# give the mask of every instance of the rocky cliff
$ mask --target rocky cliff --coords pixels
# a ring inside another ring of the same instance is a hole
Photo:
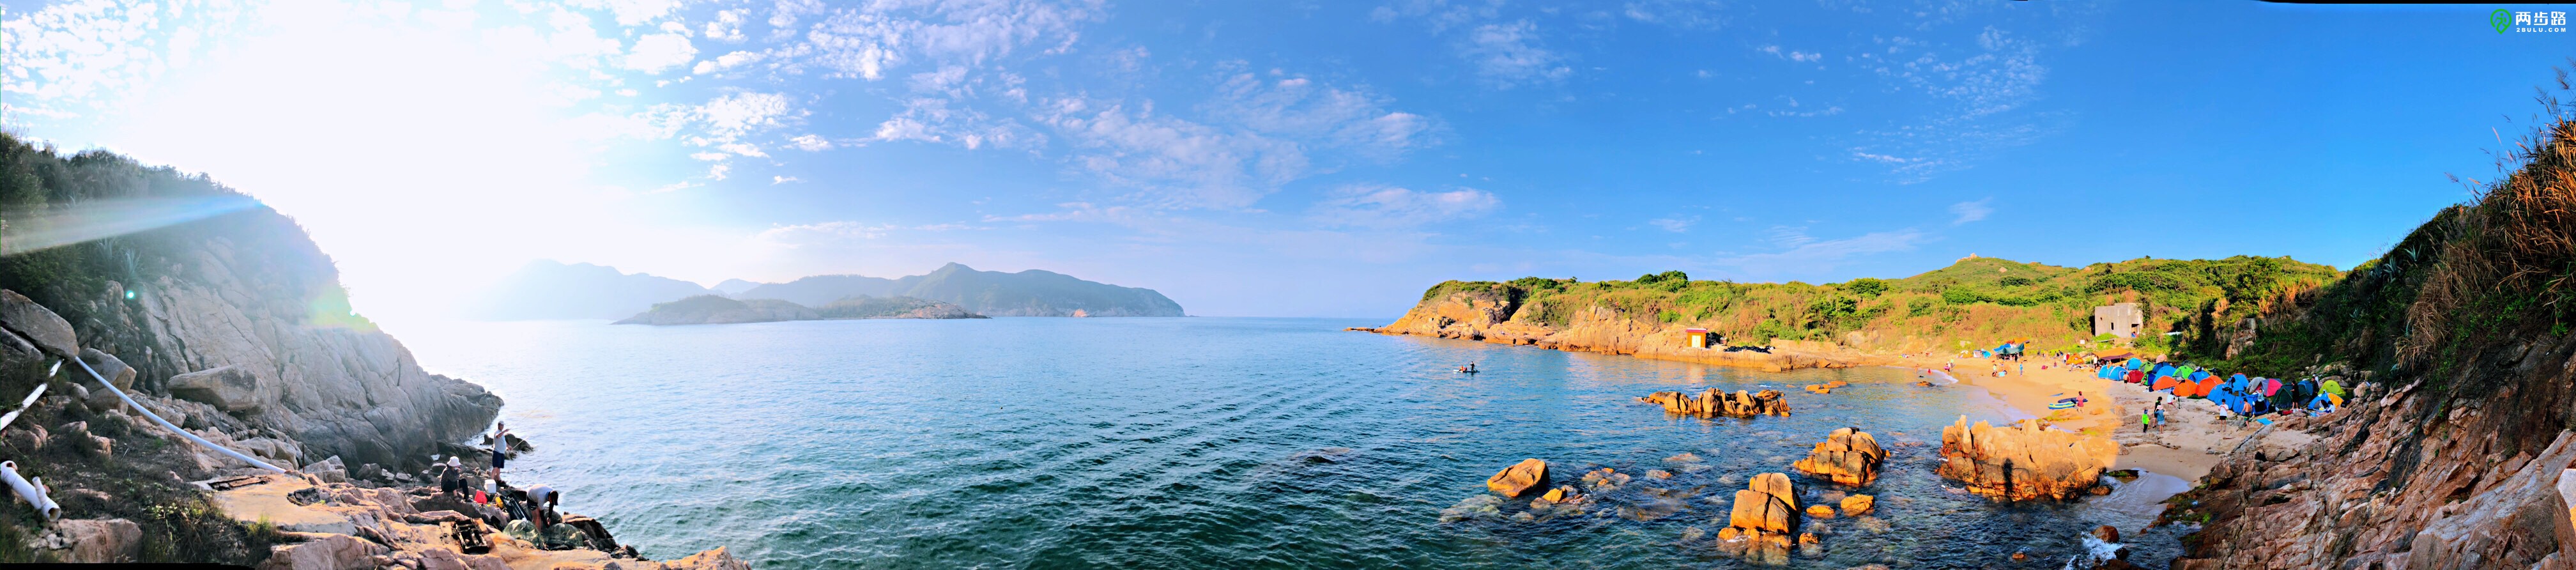
[[[2289,300],[2242,327],[2233,344],[2239,362],[2342,377],[2356,387],[2340,412],[2322,417],[2283,420],[2240,442],[2199,488],[2180,497],[2167,519],[2202,524],[2179,568],[2568,568],[2576,564],[2576,526],[2569,520],[2576,498],[2576,415],[2576,279],[2576,168],[2576,123],[2553,104],[2543,129],[2519,144],[2509,176],[2484,188],[2475,201],[2443,210],[2383,255],[2328,287]],[[2571,87],[2562,71],[2559,94]]]
[[[204,177],[138,165],[122,157],[95,152],[64,158],[11,139],[0,145],[10,176],[0,177],[0,220],[14,240],[32,234],[73,232],[119,222],[99,213],[134,207],[196,207],[213,202],[240,204],[197,219],[0,257],[0,286],[14,290],[71,323],[82,345],[114,356],[135,369],[138,392],[169,396],[170,378],[230,366],[239,374],[238,397],[220,398],[222,411],[256,427],[290,435],[308,457],[341,456],[351,464],[415,465],[490,424],[501,400],[469,382],[426,373],[400,343],[351,311],[333,263],[292,220]]]
[[[1866,353],[1825,342],[1779,340],[1764,351],[1688,347],[1688,324],[1662,322],[1656,315],[1624,310],[1608,305],[1594,305],[1573,312],[1562,325],[1550,324],[1542,319],[1514,318],[1526,308],[1507,290],[1499,288],[1473,288],[1437,293],[1384,327],[1351,329],[1366,332],[1469,340],[1571,351],[1600,353],[1747,367],[1778,371],[1807,368],[1832,368],[1895,364],[1896,358]]]

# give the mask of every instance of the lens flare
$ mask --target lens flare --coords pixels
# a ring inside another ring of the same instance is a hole
[[[167,227],[258,207],[257,201],[243,196],[208,196],[179,198],[142,198],[88,201],[49,209],[36,215],[0,220],[0,255],[13,255]]]

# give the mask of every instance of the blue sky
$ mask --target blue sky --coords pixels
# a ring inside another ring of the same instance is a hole
[[[953,260],[988,270],[1046,269],[1164,292],[1198,315],[1393,317],[1439,279],[1618,278],[1677,268],[1700,278],[1817,282],[1926,272],[1969,254],[2070,265],[2129,258],[2281,255],[2348,268],[2469,191],[2445,177],[2492,178],[2495,157],[2540,111],[2532,96],[2576,50],[2564,27],[2497,33],[2487,13],[2512,6],[2306,6],[2232,2],[1556,2],[1477,1],[1137,3],[1021,0],[856,3],[597,0],[568,2],[9,3],[8,127],[69,148],[104,147],[216,177],[294,214],[341,263],[363,312],[435,317],[441,299],[533,258],[594,262],[711,284],[730,277],[772,281],[819,273],[916,274]]]

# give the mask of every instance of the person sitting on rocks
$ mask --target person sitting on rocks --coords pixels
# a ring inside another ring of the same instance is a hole
[[[463,493],[466,489],[463,470],[460,457],[450,456],[445,463],[441,464],[439,471],[440,491],[441,495],[451,495]]]

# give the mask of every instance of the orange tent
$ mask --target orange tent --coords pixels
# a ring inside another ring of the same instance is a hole
[[[2157,379],[2150,389],[2153,390],[2165,390],[2173,388],[2183,383],[2184,379],[2176,376],[2168,375]]]
[[[2206,398],[2220,382],[2220,377],[2214,374],[2197,382],[2192,388],[2191,397],[2195,397]]]

